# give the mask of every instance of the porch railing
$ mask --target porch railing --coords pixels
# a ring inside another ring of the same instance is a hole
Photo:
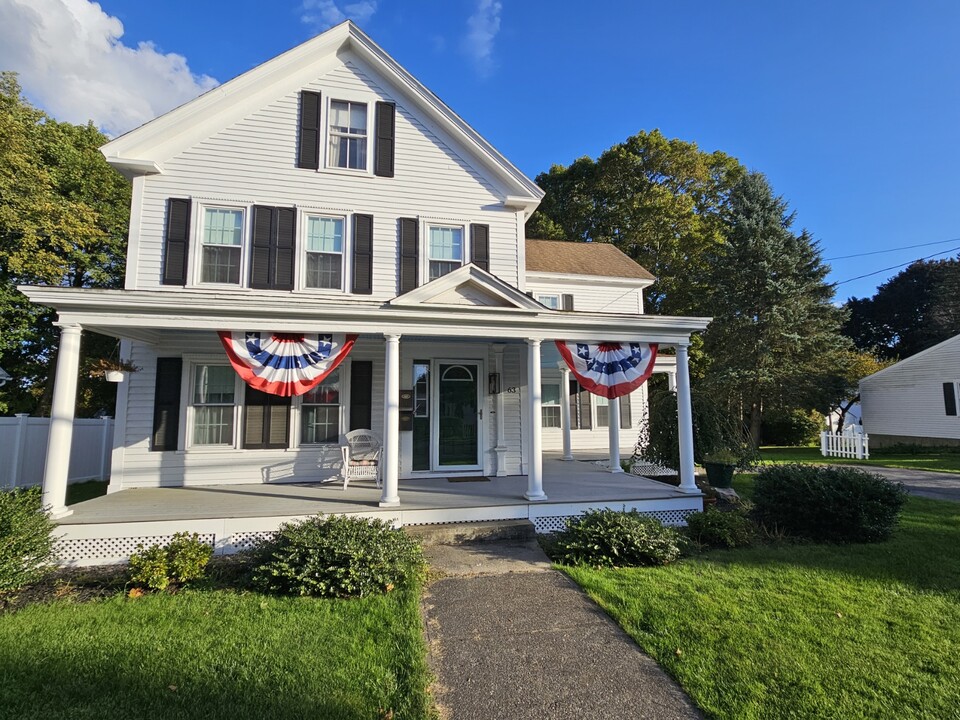
[[[869,436],[865,433],[850,433],[840,434],[825,431],[821,433],[821,452],[823,457],[837,457],[863,459],[869,459]]]

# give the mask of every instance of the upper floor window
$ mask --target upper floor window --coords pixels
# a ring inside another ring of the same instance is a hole
[[[328,118],[329,150],[328,166],[333,167],[366,170],[367,166],[367,105],[363,103],[331,100]]]
[[[201,237],[202,248],[200,282],[207,283],[240,284],[243,241],[243,211],[239,209],[213,208],[204,208],[203,225]]]
[[[342,289],[343,283],[344,219],[335,217],[306,216],[306,269],[305,286],[309,288],[330,289]]]
[[[451,272],[463,264],[464,251],[463,242],[463,228],[446,226],[428,226],[428,246],[429,280],[433,280]]]
[[[537,301],[549,309],[558,310],[560,309],[560,296],[556,294],[537,294]]]

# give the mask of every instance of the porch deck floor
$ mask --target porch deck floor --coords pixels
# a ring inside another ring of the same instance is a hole
[[[180,487],[127,489],[70,506],[74,513],[58,521],[62,525],[82,525],[98,523],[297,516],[325,513],[366,513],[379,510],[380,490],[370,481],[352,483],[345,491],[340,483],[240,484]],[[602,453],[593,453],[565,463],[556,455],[543,455],[544,490],[550,504],[595,502],[602,503],[692,497],[664,483],[628,474],[612,474],[592,461],[602,459]],[[527,481],[526,476],[491,477],[489,481],[451,482],[445,478],[425,478],[399,481],[401,510],[431,510],[520,505],[531,504],[523,497]]]

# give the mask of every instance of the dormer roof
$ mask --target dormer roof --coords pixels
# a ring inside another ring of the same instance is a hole
[[[526,271],[531,272],[572,275],[584,275],[633,279],[651,282],[655,280],[654,276],[615,246],[609,243],[560,241],[526,239]]]

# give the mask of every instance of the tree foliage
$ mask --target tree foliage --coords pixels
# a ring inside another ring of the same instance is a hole
[[[129,184],[108,165],[97,149],[108,139],[91,124],[77,125],[58,122],[24,100],[15,73],[0,72],[0,205],[0,363],[15,379],[0,390],[0,412],[32,412],[49,403],[51,367],[57,335],[51,310],[33,306],[15,288],[21,284],[44,284],[71,287],[116,287],[122,284],[130,197]],[[80,412],[92,412],[102,407],[112,407],[111,388],[81,379]],[[110,352],[115,342],[98,337],[85,337],[85,350],[94,356]]]
[[[844,333],[851,338],[858,349],[892,360],[906,358],[960,333],[960,258],[956,259],[915,262],[882,285],[871,298],[852,298],[845,304],[851,314],[844,327]]]

